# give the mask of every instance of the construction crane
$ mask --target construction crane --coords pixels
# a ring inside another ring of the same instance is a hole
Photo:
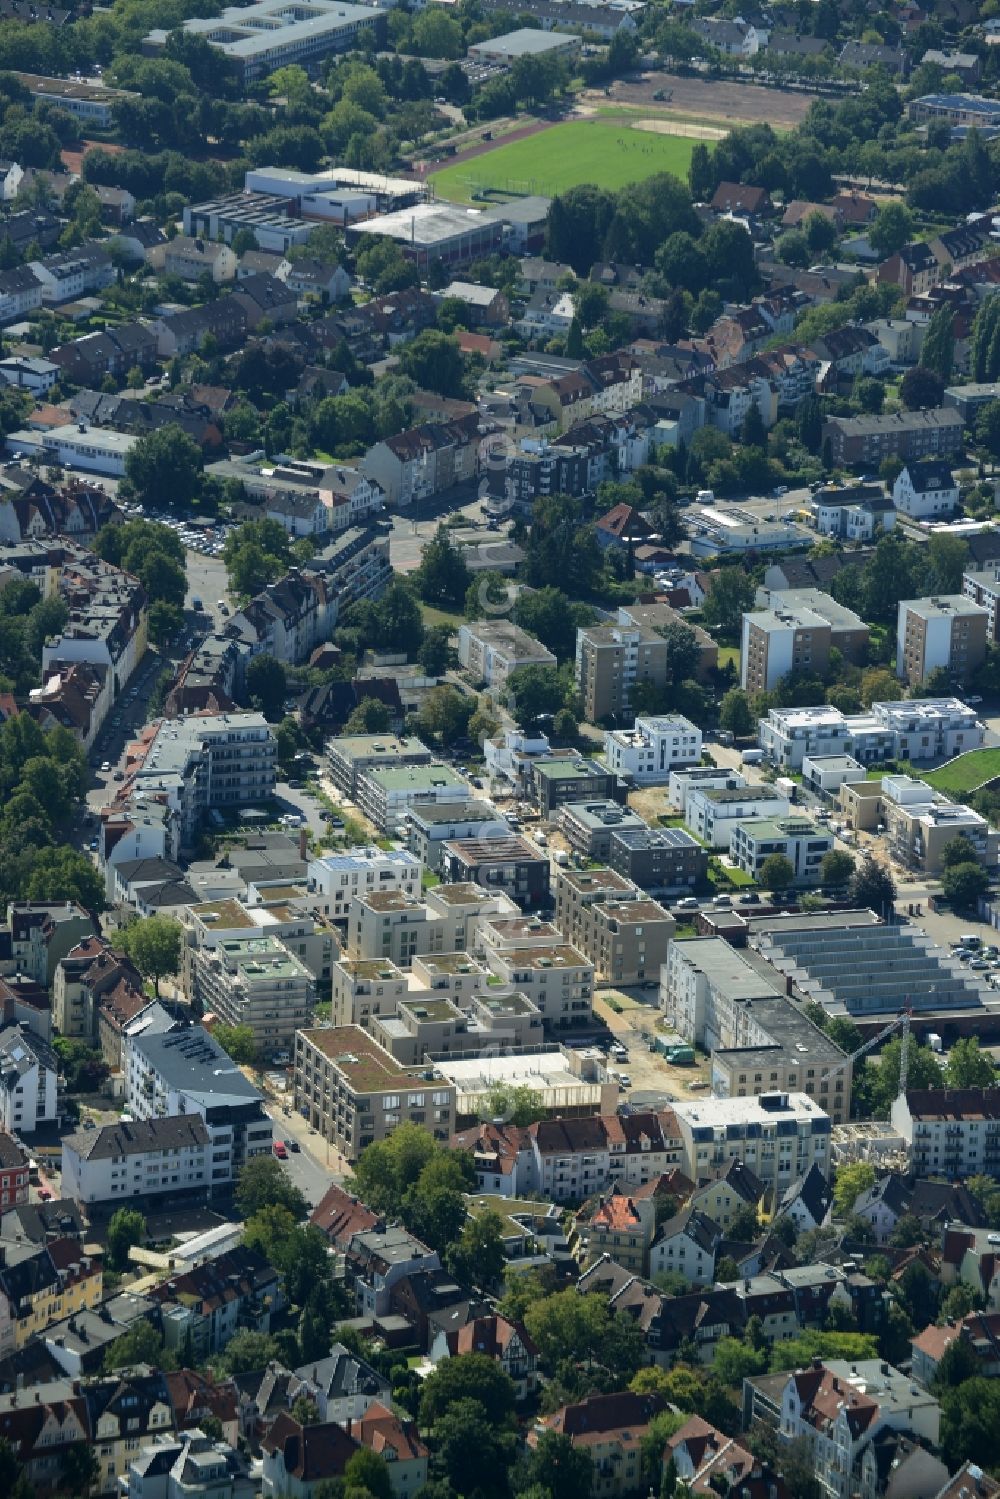
[[[905,1096],[907,1084],[911,1013],[909,1004],[902,1012],[871,1038],[865,1042],[841,1062],[836,1063],[821,1074],[823,1080],[850,1064],[852,1065],[859,1059],[880,1045],[897,1031],[901,1032],[901,1042],[899,1084],[899,1096]]]

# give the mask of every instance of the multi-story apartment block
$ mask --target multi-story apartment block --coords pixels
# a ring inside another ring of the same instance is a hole
[[[647,682],[655,686],[665,686],[668,654],[666,640],[651,629],[615,624],[578,628],[576,654],[576,684],[583,701],[584,716],[592,723],[617,715],[627,714],[631,706],[631,693],[636,684]]]
[[[525,947],[513,950],[487,952],[488,965],[504,984],[528,997],[541,1014],[547,1030],[582,1028],[590,1022],[592,1011],[594,964],[570,944],[554,942],[550,945]]]
[[[351,801],[357,801],[359,779],[367,770],[378,768],[428,766],[432,759],[431,751],[414,737],[401,738],[391,734],[376,735],[346,736],[329,739],[326,746],[327,761],[331,777],[338,789]]]
[[[42,650],[43,677],[68,663],[83,662],[106,669],[113,676],[112,699],[116,699],[144,656],[147,647],[148,615],[146,594],[137,580],[74,542],[62,541],[52,544],[53,560],[60,564],[59,591],[70,611],[65,627],[46,641]]]
[[[831,1118],[807,1093],[765,1092],[756,1097],[678,1101],[674,1106],[684,1153],[682,1169],[695,1181],[736,1158],[752,1169],[775,1203],[793,1181],[804,1176],[814,1163],[826,1175],[830,1168]]]
[[[143,1121],[198,1113],[205,1122],[211,1143],[209,1189],[232,1183],[247,1160],[272,1151],[272,1127],[259,1092],[202,1026],[180,1026],[164,1034],[139,1034],[128,1037],[126,1061],[126,1098],[132,1118]]]
[[[210,1184],[211,1140],[203,1118],[197,1114],[119,1123],[66,1136],[62,1143],[62,1192],[80,1205],[129,1202],[137,1198],[149,1205],[186,1196],[203,1198]]]
[[[928,410],[852,417],[827,417],[822,430],[823,444],[829,442],[831,462],[837,467],[863,466],[876,469],[884,458],[895,455],[905,462],[926,457],[949,457],[958,455],[962,450],[964,422],[959,413],[952,408],[941,407]]]
[[[688,791],[686,800],[685,821],[688,828],[709,847],[729,851],[733,831],[737,825],[753,818],[787,816],[791,807],[787,799],[775,786],[754,783],[733,788],[696,787]]]
[[[400,829],[405,836],[407,813],[414,803],[453,803],[467,791],[467,781],[450,767],[439,762],[425,765],[381,767],[372,767],[359,774],[357,784],[357,805],[382,834]]]
[[[60,1103],[58,1080],[60,1069],[59,1059],[48,1042],[21,1024],[13,1024],[0,1031],[0,1128],[9,1134],[30,1135],[39,1127],[56,1124],[59,1117]]]
[[[560,870],[557,878],[555,922],[565,938],[593,962],[597,976],[616,984],[633,984],[658,975],[677,924],[672,916],[628,881],[609,868],[582,871]]]
[[[460,839],[444,843],[441,853],[440,868],[443,879],[460,883],[469,882],[481,885],[488,890],[502,890],[522,908],[547,903],[550,879],[550,862],[546,853],[524,838],[508,833],[499,837]]]
[[[348,958],[343,956],[332,964],[332,995],[331,1018],[335,1027],[356,1026],[368,1028],[371,1018],[395,1015],[398,1004],[409,992],[408,976],[390,960]]]
[[[891,1125],[902,1135],[908,1150],[911,1170],[916,1177],[944,1177],[951,1181],[978,1175],[1000,1177],[1000,1089],[969,1088],[965,1089],[909,1090],[892,1104]]]
[[[925,782],[903,775],[883,776],[879,818],[884,823],[886,840],[892,857],[909,868],[916,868],[931,874],[941,871],[944,847],[956,836],[962,836],[971,844],[976,856],[985,866],[994,867],[997,862],[1000,837],[983,817],[972,808],[948,800]]]
[[[533,760],[531,766],[531,790],[538,803],[542,817],[548,819],[556,809],[567,803],[588,799],[624,799],[624,795],[614,774],[599,762],[574,756],[559,757],[554,755]]]
[[[963,594],[975,603],[986,610],[988,640],[993,641],[1000,639],[1000,619],[998,619],[998,601],[1000,601],[1000,563],[988,563],[981,567],[970,567],[963,575]]]
[[[2,964],[4,973],[19,974],[47,988],[53,985],[59,964],[77,945],[89,942],[96,934],[94,918],[78,903],[69,901],[48,903],[18,901],[9,903],[7,910],[7,925],[10,947],[9,966]]]
[[[688,891],[708,879],[709,852],[686,830],[677,828],[647,828],[639,830],[621,828],[614,831],[610,839],[607,863],[610,868],[644,890],[671,893]]]
[[[765,861],[773,854],[783,855],[793,867],[795,884],[819,884],[823,857],[834,848],[833,834],[805,816],[752,817],[739,823],[733,828],[730,841],[730,853],[736,866],[755,879],[759,879]]]
[[[403,1067],[364,1030],[353,1026],[301,1031],[297,1034],[294,1064],[294,1096],[296,1109],[303,1111],[309,1122],[346,1159],[353,1162],[367,1145],[387,1137],[401,1122],[410,1121],[426,1127],[438,1140],[447,1141],[453,1132],[455,1120],[455,1088],[440,1080],[428,1079],[425,1070]]]
[[[702,751],[702,733],[691,721],[679,714],[636,718],[633,729],[609,731],[605,737],[605,757],[609,768],[616,774],[640,784],[666,784],[676,766],[699,764]]]
[[[939,667],[958,680],[966,681],[985,660],[989,628],[988,610],[963,593],[900,601],[898,608],[896,673],[911,686],[920,686]]]
[[[375,892],[357,898],[352,905],[348,921],[348,953],[353,958],[382,960],[387,959],[405,968],[416,954],[474,951],[479,925],[491,917],[516,914],[518,907],[502,890],[491,891],[472,883],[441,884],[428,891],[423,901],[396,891]]]
[[[555,818],[572,849],[586,859],[606,860],[610,851],[611,838],[619,830],[640,831],[648,825],[636,812],[613,801],[599,800],[566,802],[558,811]]]
[[[310,860],[308,867],[309,892],[318,898],[318,904],[323,913],[336,921],[346,920],[353,900],[366,893],[391,890],[414,896],[418,896],[421,886],[422,862],[410,852],[394,849],[384,850],[376,845],[354,847],[342,854],[327,854]]]
[[[147,728],[133,750],[134,760],[129,773],[129,789],[134,793],[144,793],[148,799],[162,797],[177,810],[181,845],[191,847],[207,814],[214,809],[255,805],[270,798],[275,784],[276,741],[266,718],[260,712],[246,712],[194,714],[185,719],[159,719]]]
[[[922,760],[949,758],[983,743],[984,731],[973,710],[955,698],[941,699],[922,699],[874,703],[867,714],[847,715],[828,705],[806,708],[770,709],[766,720],[761,720],[759,740],[767,758],[778,767],[801,770],[805,757],[849,755],[865,766],[893,759]]]
[[[205,1011],[214,1013],[227,1025],[249,1027],[262,1059],[289,1060],[295,1032],[311,1019],[316,993],[315,981],[308,969],[279,937],[256,928],[193,950],[191,966],[193,986]],[[312,918],[304,918],[311,930]]]
[[[512,673],[521,667],[534,665],[556,667],[556,656],[541,643],[507,619],[493,619],[460,626],[458,633],[458,662],[474,681],[496,689],[503,687]]]
[[[831,649],[836,648],[847,660],[860,663],[866,659],[869,634],[868,627],[858,615],[817,589],[775,590],[761,589],[757,600],[766,604],[765,608],[743,614],[740,684],[750,692],[770,691],[787,674],[799,671],[823,677],[827,674]]]
[[[406,817],[408,847],[418,864],[435,873],[439,872],[444,845],[458,840],[493,840],[507,836],[510,830],[506,820],[492,804],[484,800],[471,799],[442,803],[415,803],[409,808]]]

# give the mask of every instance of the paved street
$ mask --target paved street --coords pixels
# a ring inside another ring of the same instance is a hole
[[[392,530],[390,536],[390,560],[395,571],[405,573],[414,570],[419,564],[423,546],[433,537],[442,521],[459,509],[473,521],[483,523],[484,513],[479,497],[480,484],[478,480],[457,486],[431,501],[412,507],[412,511],[393,511],[390,515]],[[495,539],[500,534],[482,529],[477,539],[484,541]]]

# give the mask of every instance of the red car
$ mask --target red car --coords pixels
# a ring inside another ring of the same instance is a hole
[[[283,1160],[287,1159],[287,1149],[282,1141],[275,1141],[273,1145],[273,1150],[274,1154],[278,1159]]]

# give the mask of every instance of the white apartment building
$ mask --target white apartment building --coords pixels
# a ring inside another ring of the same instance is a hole
[[[521,729],[515,728],[502,731],[496,738],[485,740],[483,745],[486,769],[492,778],[502,779],[525,789],[530,782],[532,761],[550,757],[551,749],[548,737],[540,732],[528,733]]]
[[[905,1141],[909,1154],[911,1171],[918,1177],[932,1176],[955,1180],[981,1174],[1000,1178],[1000,1089],[970,1089],[911,1090],[894,1101],[891,1111],[891,1123]]]
[[[733,829],[740,823],[752,818],[786,816],[791,808],[788,800],[773,786],[756,783],[731,788],[695,787],[688,790],[684,815],[686,825],[696,836],[713,848],[729,851]]]
[[[766,719],[760,721],[759,742],[767,759],[778,768],[800,770],[806,757],[849,755],[865,766],[898,758],[916,761],[950,757],[983,744],[984,728],[977,720],[975,710],[955,698],[873,703],[869,712],[850,716],[829,705],[770,710]]]
[[[150,1120],[174,1116],[199,1114],[205,1122],[211,1144],[210,1188],[234,1182],[247,1159],[272,1152],[272,1125],[259,1092],[217,1042],[200,1026],[182,1026],[163,1034],[140,1034],[127,1037],[125,1063],[126,1101],[134,1120]]]
[[[553,653],[539,641],[510,621],[503,619],[488,619],[460,626],[458,633],[458,657],[460,665],[473,678],[491,688],[502,688],[512,673],[521,667],[532,665],[555,667],[557,662]]]
[[[59,1060],[50,1045],[36,1034],[16,1024],[6,1027],[0,1034],[0,1126],[7,1134],[30,1135],[40,1126],[57,1124],[59,1116],[58,1076]]]
[[[759,880],[764,862],[773,854],[782,855],[793,866],[795,884],[819,884],[822,860],[834,847],[833,835],[808,818],[801,816],[755,817],[739,823],[732,830],[729,850],[735,864],[746,874]]]
[[[679,714],[652,717],[636,718],[633,729],[608,732],[605,737],[605,756],[609,769],[617,775],[630,778],[637,784],[666,784],[676,766],[699,764],[702,751],[702,733],[691,721]]]
[[[829,1173],[831,1146],[831,1119],[806,1093],[779,1092],[744,1098],[683,1100],[673,1105],[681,1137],[684,1158],[681,1169],[695,1181],[714,1172],[736,1158],[752,1170],[777,1202],[791,1183],[802,1178],[814,1163],[825,1176]]]
[[[384,850],[376,845],[357,846],[342,854],[327,854],[311,860],[306,868],[310,893],[317,896],[319,908],[334,920],[346,920],[353,900],[375,891],[399,891],[414,898],[420,894],[422,863],[411,853],[399,850]]]
[[[688,794],[694,788],[711,789],[727,788],[732,789],[746,784],[746,778],[741,771],[724,769],[711,765],[700,765],[671,771],[667,792],[667,803],[671,811],[683,816],[686,811]]]
[[[61,1189],[65,1196],[82,1205],[189,1193],[204,1194],[209,1181],[211,1141],[202,1117],[183,1115],[147,1121],[126,1121],[68,1135],[62,1141]]]
[[[205,1011],[215,1014],[226,1025],[250,1027],[260,1056],[288,1062],[296,1031],[311,1021],[316,988],[312,974],[278,937],[254,928],[194,950],[192,969],[196,991]]]

